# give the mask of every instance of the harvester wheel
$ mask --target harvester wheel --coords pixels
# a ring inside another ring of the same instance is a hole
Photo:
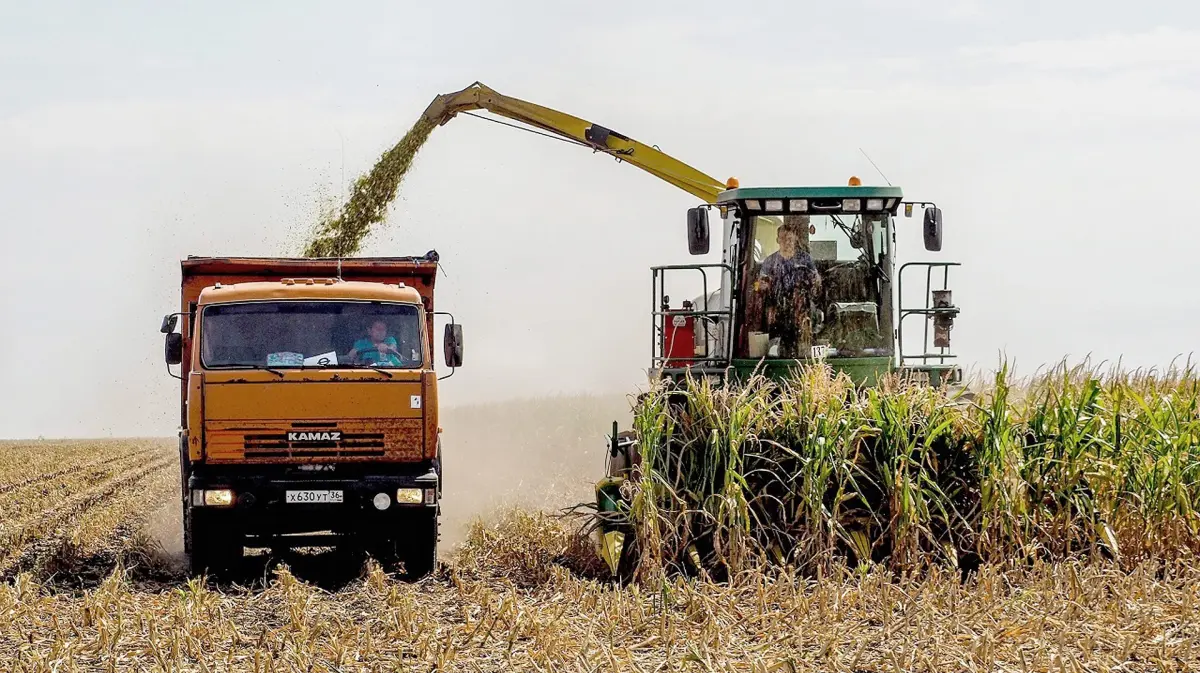
[[[616,576],[619,583],[623,585],[632,582],[637,570],[640,558],[639,546],[637,540],[636,535],[632,530],[626,533],[624,543],[620,553]]]

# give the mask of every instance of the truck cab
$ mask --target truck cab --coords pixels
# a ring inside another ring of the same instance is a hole
[[[402,563],[409,575],[422,576],[435,568],[442,472],[433,340],[436,252],[421,258],[298,259],[190,258],[182,263],[181,308],[163,320],[168,365],[180,364],[181,396],[180,460],[185,546],[194,573],[225,571],[235,565],[246,547],[285,548],[323,546],[354,546],[371,552],[387,565]],[[462,328],[451,321],[442,340],[447,366],[461,366]]]

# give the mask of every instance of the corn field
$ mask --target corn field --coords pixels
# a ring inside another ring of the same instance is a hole
[[[1101,373],[1092,368],[1063,366],[1015,385],[1004,368],[987,389],[968,393],[890,382],[878,388],[856,389],[848,378],[814,366],[781,383],[757,377],[738,386],[717,387],[698,380],[684,387],[660,386],[640,401],[635,418],[642,458],[628,515],[635,528],[642,576],[670,567],[725,575],[771,560],[813,572],[840,563],[863,567],[880,564],[895,572],[913,572],[936,566],[973,570],[984,564],[1102,558],[1129,569],[1145,561],[1192,562],[1200,546],[1200,381],[1191,367],[1156,373]]]
[[[180,570],[178,522],[163,526],[162,515],[178,509],[178,468],[173,440],[0,442],[0,671],[846,671],[1200,671],[1200,565],[1194,558],[1195,382],[1188,371],[1164,376],[1099,377],[1082,370],[1064,370],[1018,386],[1006,381],[967,400],[898,385],[862,392],[816,369],[801,381],[776,385],[758,381],[728,391],[700,386],[679,407],[665,391],[654,391],[634,408],[645,451],[641,480],[632,481],[635,522],[643,551],[639,582],[615,582],[574,519],[528,509],[495,509],[470,525],[434,575],[414,584],[384,573],[371,561],[351,563],[334,550],[301,550],[283,558],[250,554],[242,574],[219,581],[189,578]],[[563,421],[564,400],[546,406],[548,419],[493,409],[545,442],[579,442],[579,428]],[[603,444],[597,440],[596,470],[578,478],[583,491],[598,474]],[[676,562],[693,548],[705,573]],[[662,545],[658,554],[645,551],[653,538]]]

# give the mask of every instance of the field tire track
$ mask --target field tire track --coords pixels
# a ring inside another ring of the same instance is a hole
[[[0,560],[4,551],[3,544],[13,533],[47,512],[61,506],[72,498],[152,463],[156,458],[168,455],[164,453],[137,451],[110,457],[102,462],[89,461],[86,469],[70,470],[70,477],[61,474],[57,479],[40,481],[8,494],[0,500]],[[40,511],[33,507],[42,507]]]
[[[120,488],[136,482],[158,470],[165,469],[177,459],[173,456],[164,456],[140,469],[123,474],[94,486],[69,498],[64,502],[46,509],[38,514],[26,517],[14,531],[0,540],[0,546],[6,547],[6,551],[0,552],[0,577],[7,577],[12,566],[25,566],[26,557],[32,553],[36,557],[38,543],[28,544],[32,539],[43,538],[47,532],[57,527],[70,516],[78,516],[107,499]]]
[[[106,463],[123,461],[142,454],[155,453],[153,449],[140,449],[112,456],[104,456],[91,461],[46,473],[32,476],[17,482],[5,484],[0,484],[0,495],[23,488],[59,478],[74,472],[91,469]]]
[[[86,511],[83,516],[30,543],[0,576],[0,581],[11,581],[18,574],[30,572],[46,586],[59,590],[77,590],[96,586],[107,577],[122,562],[132,578],[158,585],[178,579],[182,570],[179,560],[150,528],[152,518],[158,513],[156,509],[136,506],[146,501],[161,502],[163,496],[177,488],[176,479],[171,470],[151,470],[110,497],[105,498]],[[118,518],[105,515],[108,509],[122,512]]]

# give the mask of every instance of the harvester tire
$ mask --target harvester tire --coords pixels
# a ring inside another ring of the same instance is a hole
[[[624,545],[622,547],[618,563],[616,576],[619,583],[623,585],[629,584],[634,580],[640,561],[640,551],[636,535],[632,530],[626,532]]]

